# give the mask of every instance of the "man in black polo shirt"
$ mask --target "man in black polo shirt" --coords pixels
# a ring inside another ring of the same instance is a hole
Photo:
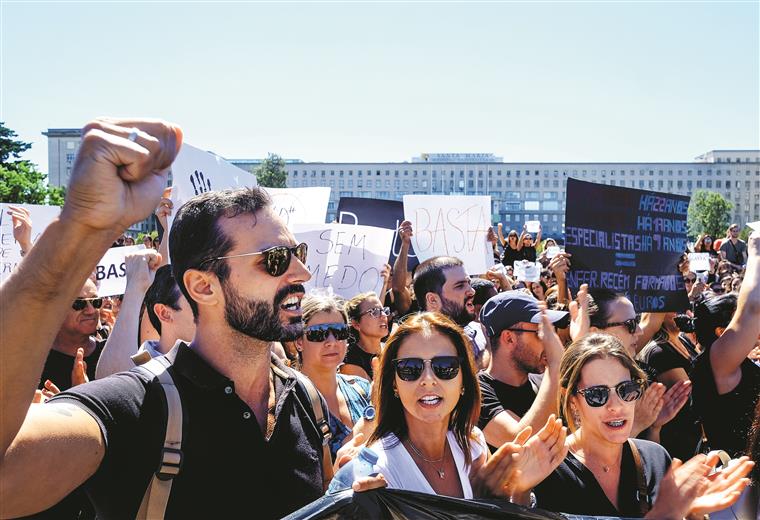
[[[479,374],[479,379],[482,397],[481,412],[478,426],[483,430],[487,443],[493,447],[499,447],[505,442],[511,442],[521,430],[530,425],[535,433],[545,424],[550,414],[556,413],[556,397],[559,390],[559,368],[563,347],[551,324],[567,319],[568,313],[563,311],[546,310],[544,304],[521,291],[505,291],[491,298],[483,306],[480,313],[480,319],[489,335],[491,342],[491,360],[487,369]],[[529,378],[529,374],[544,374],[537,394]],[[545,326],[540,336],[538,329],[543,317]]]
[[[271,358],[271,341],[295,338],[302,330],[300,302],[309,273],[303,263],[306,258],[281,220],[273,213],[264,191],[209,192],[187,203],[175,218],[170,241],[175,277],[197,319],[196,339],[189,345],[181,345],[171,371],[184,408],[182,470],[174,480],[165,517],[278,518],[322,495],[321,440],[307,396],[294,373]],[[21,516],[49,507],[83,482],[100,518],[134,518],[160,459],[166,421],[162,391],[138,370],[117,374],[64,392],[44,405],[29,405],[50,342],[81,284],[113,240],[132,223],[148,216],[157,204],[182,137],[179,128],[159,121],[99,120],[86,126],[61,218],[50,225],[14,275],[0,288],[3,311],[0,316],[3,334],[0,350],[0,433],[2,444],[0,500],[3,516]],[[40,316],[28,324],[23,316]]]

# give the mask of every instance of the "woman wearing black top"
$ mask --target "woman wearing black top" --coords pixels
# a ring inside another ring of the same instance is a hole
[[[535,489],[538,506],[544,509],[577,514],[677,519],[705,514],[735,502],[749,480],[743,478],[753,467],[747,458],[720,476],[726,480],[711,480],[707,477],[718,457],[697,456],[683,464],[671,460],[664,448],[653,442],[629,438],[633,421],[635,402],[643,394],[644,374],[618,339],[606,334],[590,334],[572,344],[564,353],[560,368],[560,412],[573,434],[567,440],[570,452],[557,469]]]
[[[689,376],[698,353],[694,345],[680,331],[674,320],[676,313],[667,313],[664,318],[663,324],[653,340],[636,357],[652,370],[656,381],[665,385],[668,389],[682,381],[689,381]],[[660,443],[666,448],[670,455],[684,460],[694,455],[701,437],[701,429],[688,401],[672,420],[662,425],[659,436]]]
[[[521,251],[523,242],[515,230],[510,230],[506,240],[505,239],[502,233],[503,228],[502,223],[499,223],[497,227],[498,233],[498,238],[504,250],[501,258],[501,262],[503,265],[512,267],[515,261],[523,259],[523,254]]]
[[[346,302],[345,307],[352,329],[352,336],[344,362],[340,369],[341,373],[362,377],[371,381],[373,377],[372,362],[373,357],[380,355],[382,347],[382,339],[388,335],[390,309],[383,306],[374,291],[357,295]]]

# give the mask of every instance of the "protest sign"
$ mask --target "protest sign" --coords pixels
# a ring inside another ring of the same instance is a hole
[[[746,225],[752,229],[752,230],[756,231],[760,231],[760,221],[756,221],[756,222],[749,223]]]
[[[549,246],[546,250],[546,258],[551,259],[558,255],[561,251],[559,246]]]
[[[542,268],[541,262],[531,262],[527,260],[520,260],[514,262],[513,270],[515,277],[518,281],[533,282],[538,282],[540,279],[540,275]]]
[[[569,178],[567,184],[565,239],[566,251],[572,255],[572,267],[567,277],[568,285],[575,292],[585,282],[590,288],[603,287],[625,294],[632,302],[637,312],[663,312],[684,310],[689,305],[682,276],[678,270],[678,262],[686,247],[686,217],[690,198],[683,196],[584,182]]]
[[[332,223],[316,225],[295,225],[293,231],[297,241],[306,243],[309,247],[308,252],[307,267],[312,275],[311,280],[305,284],[307,290],[332,288],[334,293],[345,298],[350,298],[361,292],[373,291],[380,295],[383,287],[383,280],[379,273],[386,262],[393,238],[394,231],[375,227]]]
[[[98,296],[103,297],[124,294],[126,286],[126,270],[125,259],[126,255],[146,248],[141,244],[139,245],[120,247],[113,247],[109,249],[97,265],[95,270],[96,284],[98,288]]]
[[[491,244],[486,241],[488,231],[491,226],[491,205],[490,196],[471,196],[405,195],[403,199],[405,219],[412,223],[414,234],[412,244],[419,260],[423,261],[438,255],[452,256],[461,259],[470,274],[485,273],[493,263]]]
[[[338,223],[365,225],[394,230],[394,239],[388,262],[393,267],[402,244],[396,231],[404,219],[404,210],[402,201],[379,199],[372,199],[352,197],[341,197],[338,206]],[[410,272],[419,262],[412,246],[410,246],[407,263],[407,268]]]
[[[541,225],[540,221],[536,220],[532,220],[530,221],[526,221],[525,224],[525,229],[527,233],[538,233],[541,229]]]
[[[693,272],[708,271],[710,268],[710,253],[688,253],[689,264],[690,270]]]
[[[0,282],[5,280],[15,269],[21,260],[20,245],[14,240],[12,219],[8,212],[9,206],[23,208],[29,211],[32,224],[31,240],[33,244],[47,226],[59,216],[61,208],[57,206],[51,206],[27,204],[14,204],[0,203]]]
[[[272,199],[274,212],[282,218],[292,231],[293,225],[302,224],[320,224],[325,223],[330,194],[330,187],[306,187],[304,188],[264,188]]]

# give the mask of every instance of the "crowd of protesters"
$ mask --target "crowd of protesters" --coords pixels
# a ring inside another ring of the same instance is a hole
[[[465,498],[502,498],[525,506],[576,514],[656,518],[757,518],[760,474],[755,466],[760,442],[760,232],[740,241],[738,225],[731,225],[724,240],[701,235],[692,252],[710,252],[709,271],[691,272],[687,255],[678,266],[690,301],[685,313],[638,313],[626,295],[584,285],[573,295],[567,285],[573,258],[539,233],[489,231],[495,263],[486,273],[469,273],[458,257],[434,257],[407,271],[413,225],[405,220],[398,230],[401,247],[394,266],[383,266],[384,289],[345,300],[327,292],[306,292],[308,251],[275,214],[263,189],[207,192],[174,209],[165,189],[167,172],[182,142],[178,127],[158,121],[98,120],[86,126],[63,212],[32,245],[29,213],[13,207],[14,234],[25,257],[0,290],[0,435],[0,516],[45,518],[282,517],[323,496],[334,474],[367,445],[378,455],[376,473],[353,482],[354,492],[386,487]],[[109,246],[135,244],[123,230],[154,212],[169,238],[162,243],[145,235],[145,249],[126,256],[127,289],[120,297],[100,298],[90,272]],[[541,262],[543,269],[536,283],[515,279],[515,261]]]

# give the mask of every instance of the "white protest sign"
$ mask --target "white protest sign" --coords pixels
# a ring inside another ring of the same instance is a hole
[[[540,280],[540,275],[542,268],[541,262],[531,262],[527,260],[514,261],[514,272],[515,276],[518,281],[537,282]]]
[[[693,272],[705,271],[709,271],[710,267],[710,253],[688,253],[689,269]]]
[[[184,143],[171,167],[173,183],[171,198],[174,203],[175,212],[189,199],[195,196],[208,191],[215,191],[257,185],[256,176],[229,163],[220,157]]]
[[[493,264],[492,249],[486,239],[491,223],[491,205],[490,196],[469,196],[405,195],[403,199],[405,219],[412,222],[413,230],[412,244],[420,262],[441,255],[457,257],[462,260],[468,273],[485,273]]]
[[[526,232],[531,233],[537,233],[541,230],[541,225],[540,221],[536,220],[530,220],[532,221],[527,221],[525,222],[525,226]]]
[[[755,231],[760,231],[760,221],[755,221],[757,222],[747,223],[748,228],[749,227]]]
[[[546,250],[546,257],[550,259],[551,259],[558,255],[561,251],[559,246],[549,246]]]
[[[315,225],[295,225],[293,231],[297,241],[308,244],[307,266],[312,275],[311,280],[305,284],[307,290],[332,287],[334,293],[345,298],[350,298],[361,292],[373,291],[380,295],[383,287],[383,280],[379,273],[387,262],[395,231],[376,227],[357,225],[330,223]]]
[[[283,219],[288,227],[292,230],[292,226],[300,224],[321,224],[325,223],[331,188],[329,187],[307,187],[305,188],[264,188],[272,199],[274,211]]]
[[[18,204],[0,203],[0,281],[4,281],[15,269],[21,260],[20,247],[14,238],[12,217],[8,214],[9,206],[23,208],[29,211],[32,224],[31,240],[33,244],[48,225],[59,216],[61,208],[57,206],[51,206],[27,204]]]
[[[134,245],[136,246],[114,247],[110,248],[98,264],[95,271],[96,279],[96,283],[98,287],[98,296],[103,297],[124,294],[127,280],[126,276],[125,255],[144,249],[144,245]]]

